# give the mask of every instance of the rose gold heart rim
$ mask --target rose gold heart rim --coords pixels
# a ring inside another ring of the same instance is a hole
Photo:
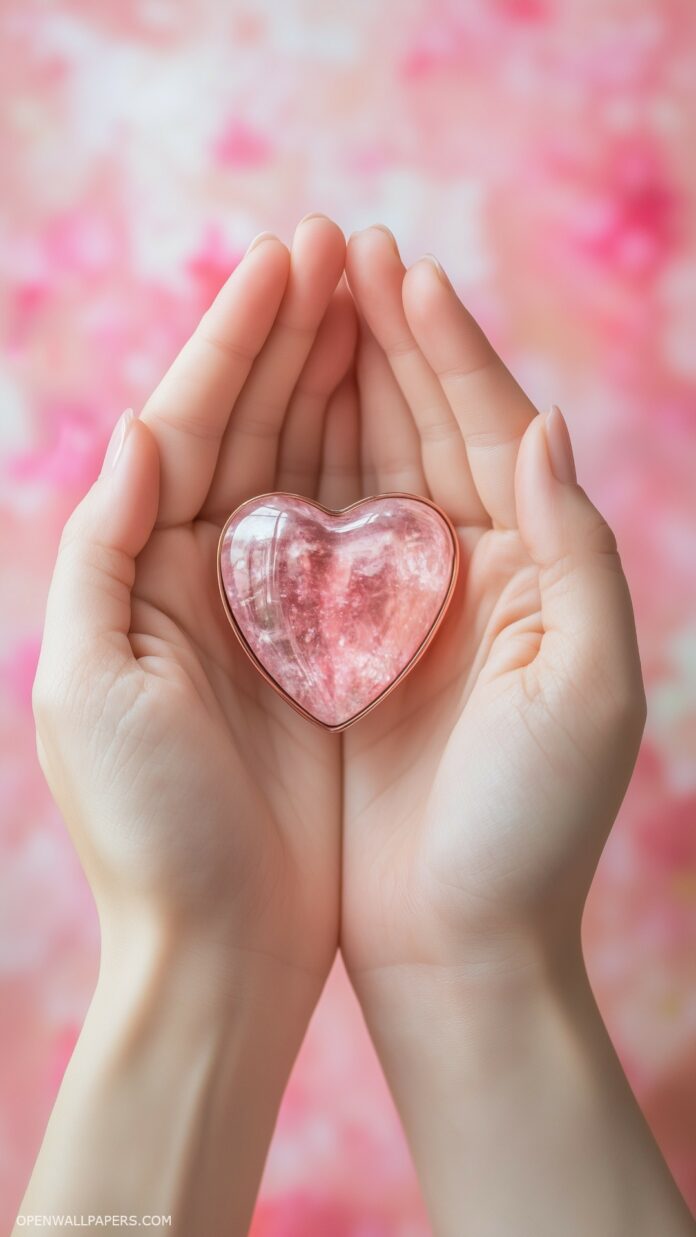
[[[361,719],[385,699],[403,680],[421,658],[432,641],[446,614],[457,580],[460,558],[459,541],[452,521],[443,509],[432,500],[423,496],[404,492],[388,492],[365,497],[340,509],[330,508],[307,496],[286,491],[268,491],[246,499],[235,508],[225,521],[219,537],[217,551],[217,571],[218,585],[226,616],[243,650],[257,671],[276,692],[283,699],[304,717],[328,733],[340,733]],[[392,682],[372,701],[352,717],[336,725],[325,723],[300,704],[269,674],[248,643],[232,612],[223,583],[221,563],[223,541],[229,524],[245,506],[270,497],[292,498],[303,502],[331,516],[341,515],[369,502],[398,498],[404,498],[424,504],[437,512],[443,520],[449,532],[453,548],[452,564],[447,589],[437,615],[418,649]]]

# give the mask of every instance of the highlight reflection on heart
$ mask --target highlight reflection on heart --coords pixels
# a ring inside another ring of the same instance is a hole
[[[377,495],[336,513],[297,495],[274,492],[249,499],[232,512],[222,531],[218,551],[218,577],[227,615],[246,652],[273,686],[302,713],[331,730],[341,730],[374,705],[406,674],[431,640],[451,598],[459,559],[457,536],[450,522],[435,504],[416,496],[400,494]]]

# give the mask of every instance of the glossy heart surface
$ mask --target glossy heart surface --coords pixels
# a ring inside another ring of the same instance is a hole
[[[221,534],[218,556],[218,576],[228,616],[245,649],[266,678],[303,713],[330,729],[341,730],[378,702],[412,666],[433,635],[449,602],[458,566],[458,543],[453,527],[439,509],[424,499],[402,494],[374,496],[336,513],[298,496],[275,492],[247,500],[229,518]]]

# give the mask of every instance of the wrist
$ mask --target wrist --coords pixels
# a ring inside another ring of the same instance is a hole
[[[537,1007],[546,999],[565,993],[568,1000],[586,981],[580,938],[580,924],[575,922],[557,926],[552,933],[528,924],[490,933],[479,932],[461,936],[454,950],[449,941],[441,945],[439,941],[426,948],[419,942],[419,955],[406,960],[379,960],[379,964],[347,969],[369,1026],[379,1023],[387,1033],[391,1023],[398,1027],[405,1017],[416,1024],[421,1016],[426,1026],[432,1011],[444,1020],[468,1028],[472,1035],[496,1019],[504,1009]]]
[[[385,968],[359,976],[358,988],[366,1020],[404,1124],[435,1231],[447,1237],[463,1232],[510,1232],[537,1237],[605,1232],[639,1237],[659,1231],[680,1237],[688,1232],[686,1211],[633,1098],[595,1004],[587,977],[578,938],[552,950],[540,949],[530,940],[513,952],[495,946],[483,966],[480,957],[446,967],[421,966]]]
[[[159,920],[136,915],[127,932],[117,931],[113,922],[103,925],[100,971],[93,998],[50,1119],[37,1166],[22,1207],[25,1213],[172,1215],[172,1232],[246,1232],[283,1089],[318,994],[318,980],[267,955],[222,951],[209,941],[186,941]]]
[[[298,1021],[304,1022],[316,1003],[324,982],[324,975],[291,962],[260,946],[240,946],[221,934],[196,932],[151,908],[130,910],[126,916],[100,918],[101,934],[100,968],[92,1004],[120,1010],[126,1019],[130,1008],[139,1020],[152,1021],[153,1031],[165,1012],[179,1014],[176,1024],[193,1032],[202,1025],[254,1022],[256,1009],[277,994],[286,998],[282,1017],[276,1017],[268,1031],[280,1038]]]

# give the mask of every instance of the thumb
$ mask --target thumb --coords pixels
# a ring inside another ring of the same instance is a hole
[[[541,652],[542,664],[550,658],[576,678],[579,669],[588,672],[583,681],[589,690],[597,687],[596,703],[608,698],[627,704],[643,700],[642,680],[631,599],[611,529],[577,483],[572,448],[566,422],[556,406],[548,413],[535,417],[526,430],[520,446],[515,473],[515,492],[519,531],[531,559],[538,566],[543,630]]]
[[[39,669],[69,676],[97,647],[110,665],[114,657],[125,663],[133,657],[127,637],[131,614],[131,592],[135,577],[135,558],[148,542],[157,516],[159,492],[159,453],[152,432],[128,410],[121,415],[112,434],[100,474],[69,518],[63,530],[49,591]]]

